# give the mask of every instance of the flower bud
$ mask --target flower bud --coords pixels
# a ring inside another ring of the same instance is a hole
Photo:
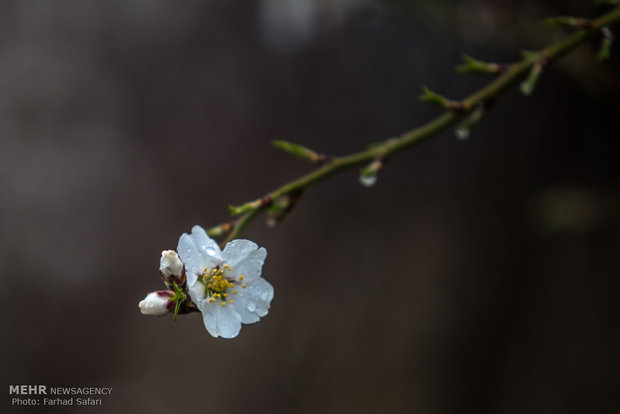
[[[142,314],[152,316],[161,316],[174,310],[175,302],[170,300],[174,297],[174,292],[166,290],[149,293],[143,300],[139,302],[139,307]]]
[[[180,287],[184,286],[186,282],[185,268],[183,263],[176,252],[172,250],[166,250],[162,252],[160,263],[160,273],[166,285],[171,288],[174,282]]]

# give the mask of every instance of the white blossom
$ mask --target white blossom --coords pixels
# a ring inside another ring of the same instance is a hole
[[[257,322],[268,313],[274,294],[273,287],[261,276],[262,268],[267,253],[265,249],[248,240],[239,239],[231,241],[221,250],[216,242],[210,238],[201,226],[193,226],[191,234],[184,234],[180,237],[177,250],[185,266],[188,293],[202,314],[206,329],[214,337],[232,338],[238,336],[242,323],[247,324]]]

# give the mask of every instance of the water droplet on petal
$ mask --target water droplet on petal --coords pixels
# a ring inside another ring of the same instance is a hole
[[[362,185],[366,187],[371,187],[375,185],[377,181],[377,176],[378,175],[374,174],[368,176],[360,175],[359,180]]]
[[[206,253],[211,256],[217,255],[216,254],[216,253],[214,249],[208,248],[207,250],[206,248]]]
[[[248,302],[247,306],[247,310],[251,312],[254,312],[256,310],[256,306],[254,302]]]
[[[467,140],[470,136],[470,131],[468,128],[464,127],[459,127],[455,129],[455,137],[459,140],[463,140],[461,141]]]

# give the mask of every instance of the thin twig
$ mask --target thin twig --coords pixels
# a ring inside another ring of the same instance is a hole
[[[598,18],[591,21],[591,25],[580,29],[573,34],[534,53],[529,53],[523,59],[505,67],[504,71],[488,84],[461,101],[459,111],[449,110],[425,124],[396,137],[370,145],[366,150],[348,155],[333,158],[311,172],[285,184],[259,199],[245,203],[248,208],[233,222],[228,235],[222,244],[239,236],[243,229],[255,218],[257,214],[269,205],[259,200],[275,200],[292,192],[302,190],[339,172],[353,168],[372,161],[379,157],[387,157],[413,146],[451,126],[481,104],[493,101],[503,92],[523,77],[539,62],[540,56],[544,56],[546,66],[574,49],[589,38],[599,33],[602,27],[607,26],[620,21],[620,7],[616,7]],[[222,225],[213,228],[220,228]]]

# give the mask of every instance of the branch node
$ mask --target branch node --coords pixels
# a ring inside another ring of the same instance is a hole
[[[469,73],[492,74],[498,74],[502,73],[507,69],[507,65],[503,64],[485,62],[474,58],[464,53],[462,56],[463,63],[459,65],[455,68],[459,73]]]
[[[462,102],[449,99],[432,91],[425,86],[422,87],[423,93],[418,97],[421,101],[436,105],[447,110],[458,112],[462,112],[464,110],[464,106]]]
[[[245,203],[240,206],[235,206],[229,205],[228,207],[229,211],[232,216],[237,216],[248,212],[253,210],[257,210],[265,207],[270,205],[272,201],[272,197],[268,195],[259,199],[249,202]]]
[[[299,158],[304,159],[317,164],[322,164],[326,162],[327,158],[326,156],[301,145],[294,143],[282,140],[275,140],[271,142],[274,147],[284,151]]]
[[[207,234],[211,237],[217,237],[229,232],[235,224],[235,220],[233,220],[213,227],[207,230]]]
[[[282,221],[292,211],[304,191],[301,189],[297,189],[274,200],[273,202],[267,211],[266,225],[269,227],[274,227]]]
[[[561,27],[577,29],[587,29],[592,28],[593,24],[591,20],[582,17],[562,16],[558,16],[545,19],[544,22],[547,26],[552,27]]]

